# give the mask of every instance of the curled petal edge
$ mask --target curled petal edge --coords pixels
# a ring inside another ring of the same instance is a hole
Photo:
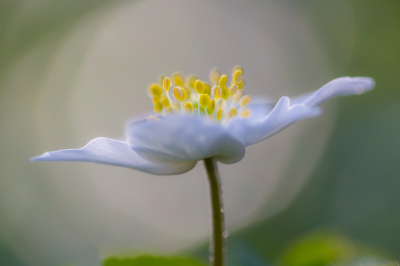
[[[290,105],[290,100],[287,96],[282,96],[270,113],[264,118],[254,123],[250,123],[244,119],[240,122],[228,125],[228,130],[236,137],[241,140],[246,147],[257,143],[266,139],[279,132],[298,120],[303,118],[316,116],[320,114],[319,108],[309,108],[302,104]]]
[[[286,95],[280,99],[270,113],[264,119],[251,123],[244,121],[236,123],[232,123],[230,131],[234,132],[236,137],[241,140],[244,145],[247,146],[254,144],[266,139],[279,132],[298,120],[303,118],[316,116],[320,114],[321,110],[318,106],[324,102],[336,96],[343,96],[355,94],[361,94],[374,88],[376,82],[372,79],[367,77],[342,77],[329,82],[318,90],[295,98],[291,101]]]

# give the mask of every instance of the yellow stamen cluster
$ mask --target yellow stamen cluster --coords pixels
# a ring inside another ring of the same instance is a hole
[[[190,75],[185,78],[183,74],[179,72],[172,74],[171,78],[161,75],[158,83],[153,83],[148,86],[148,93],[152,100],[155,112],[162,115],[186,114],[198,117],[207,117],[224,125],[238,115],[243,118],[247,118],[251,115],[251,111],[247,106],[250,102],[250,96],[244,95],[243,90],[244,85],[243,74],[243,68],[238,66],[233,69],[230,85],[228,85],[228,76],[223,74],[217,69],[213,69],[209,74],[210,83],[200,80],[196,75]],[[156,116],[152,116],[148,119],[155,122],[158,118]]]

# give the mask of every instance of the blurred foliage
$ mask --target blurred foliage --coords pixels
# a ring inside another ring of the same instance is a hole
[[[21,266],[25,265],[25,264],[21,262],[18,258],[16,258],[12,252],[6,248],[0,245],[0,265],[8,265],[17,266]]]
[[[193,259],[187,258],[177,258],[155,257],[148,255],[146,256],[142,256],[135,258],[116,258],[114,257],[108,258],[103,261],[103,266],[202,266],[206,265],[199,262]]]
[[[0,3],[0,80],[8,67],[12,66],[14,62],[23,56],[31,49],[41,43],[46,42],[48,46],[48,56],[52,56],[52,49],[61,41],[65,35],[69,33],[79,20],[88,15],[97,11],[117,5],[128,0],[107,1],[105,0],[73,0],[67,1],[37,0],[33,1],[27,0],[2,0]],[[42,70],[47,69],[42,66]]]
[[[278,260],[280,265],[303,266],[320,266],[338,262],[349,261],[354,258],[356,251],[355,246],[347,239],[341,236],[324,232],[317,232],[317,233],[309,235],[297,241],[288,247],[283,253]]]
[[[288,266],[322,266],[332,264],[351,264],[362,259],[359,258],[374,258],[374,261],[379,261],[384,262],[386,257],[382,252],[375,250],[353,242],[343,235],[325,230],[317,230],[317,231],[299,238],[292,243],[285,249],[281,253],[278,257],[277,261],[277,265]]]

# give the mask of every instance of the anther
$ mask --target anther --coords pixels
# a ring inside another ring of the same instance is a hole
[[[167,107],[170,106],[171,106],[171,104],[167,96],[166,95],[162,95],[160,99],[160,100],[163,104],[163,105]]]
[[[214,98],[218,100],[221,96],[222,92],[221,88],[218,86],[214,86],[212,90],[212,94],[214,97]]]
[[[249,104],[251,100],[250,96],[248,95],[246,95],[242,97],[240,101],[240,106],[245,106]]]
[[[179,87],[175,87],[174,90],[174,96],[178,101],[183,102],[186,98],[186,94],[185,90]]]
[[[160,85],[155,83],[149,85],[149,91],[152,96],[156,96],[160,97],[162,93],[163,90],[162,89]]]
[[[200,94],[199,101],[200,106],[204,107],[203,108],[207,107],[210,102],[210,98],[208,94],[202,94],[201,96]]]
[[[242,71],[240,70],[236,70],[236,71],[233,76],[233,81],[236,85],[237,84],[242,80]]]
[[[221,73],[219,69],[215,68],[216,69],[211,70],[209,77],[212,84],[213,85],[217,85],[221,75]]]
[[[163,105],[161,102],[158,102],[154,104],[154,111],[157,113],[161,113],[163,109],[164,106]]]
[[[178,86],[183,86],[185,81],[185,79],[181,72],[177,72],[172,74],[172,78],[173,80],[175,85]]]
[[[191,88],[195,87],[195,83],[197,79],[198,80],[197,76],[193,74],[189,75],[188,79],[187,77],[188,84]]]
[[[160,85],[162,85],[164,80],[166,76],[167,75],[162,75],[164,74],[160,75],[159,74],[158,81]]]
[[[163,89],[167,92],[168,92],[171,86],[171,81],[169,77],[165,77],[163,80]]]
[[[157,104],[155,103],[160,102],[160,97],[158,96],[153,96],[152,99],[153,104]]]
[[[217,121],[221,120],[223,112],[222,108],[221,110],[220,108],[217,113],[216,120],[217,118]]]
[[[206,83],[204,83],[204,89],[203,93],[210,95],[211,91],[211,87],[210,84]]]
[[[239,69],[242,73],[242,77],[244,75],[244,71],[243,67],[242,67],[238,65],[234,67],[233,67],[232,71],[232,75],[234,75]]]
[[[239,90],[243,89],[243,88],[245,84],[244,80],[242,79],[238,84],[238,88]]]
[[[190,99],[191,95],[191,91],[190,88],[184,87],[183,88],[184,92],[185,90],[185,99]]]
[[[194,87],[197,93],[199,94],[203,93],[204,89],[204,85],[202,81],[198,80],[197,79],[194,83]]]
[[[226,100],[227,99],[229,98],[229,90],[226,86],[226,84],[228,79],[226,75],[222,75],[219,80],[219,85],[222,91],[221,97]]]
[[[228,113],[228,117],[231,118],[235,117],[237,115],[237,111],[236,108],[231,108]]]
[[[251,110],[249,109],[245,109],[241,111],[241,116],[244,118],[248,118],[251,114]]]
[[[229,90],[226,86],[221,86],[222,93],[221,97],[225,100],[226,100],[228,99],[230,95]]]
[[[207,110],[208,114],[212,114],[214,112],[215,108],[215,99],[212,99],[207,106]]]
[[[221,76],[219,80],[219,86],[221,87],[226,86],[227,81],[228,79],[226,75],[225,74]]]
[[[193,106],[191,102],[186,102],[184,106],[184,109],[185,113],[190,114],[194,113],[193,112]]]

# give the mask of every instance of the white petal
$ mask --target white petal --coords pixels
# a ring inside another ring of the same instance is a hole
[[[361,94],[372,89],[376,85],[373,79],[366,77],[353,77],[355,78],[347,77],[342,77],[333,80],[328,83],[313,93],[308,93],[304,95],[299,96],[293,99],[293,103],[301,103],[310,107],[314,107],[319,105],[333,97],[339,96],[343,96],[357,94]]]
[[[272,136],[298,120],[302,118],[318,115],[320,112],[319,105],[333,97],[338,96],[342,96],[354,94],[360,94],[370,90],[374,87],[375,83],[373,79],[365,77],[357,77],[353,78],[347,77],[343,77],[331,81],[315,92],[305,94],[295,98],[292,102],[286,97],[282,97],[267,117],[259,121],[249,120],[244,119],[228,125],[228,130],[246,146],[254,144]]]
[[[207,118],[198,118],[187,115],[174,115],[158,121],[150,121],[146,123],[141,122],[137,123],[131,123],[127,132],[127,141],[138,154],[143,157],[153,161],[168,162],[175,162],[196,161],[204,158],[213,157],[223,163],[234,163],[240,161],[243,157],[245,153],[245,146],[232,136],[220,125],[207,120]]]
[[[305,117],[314,116],[319,114],[319,108],[313,108],[311,109],[301,104],[294,105],[290,106],[290,99],[284,95],[278,102],[270,113],[264,118],[258,121],[249,121],[243,118],[240,122],[234,123],[230,123],[227,130],[237,138],[240,139],[245,146],[251,145],[261,141],[277,133],[296,121]]]
[[[167,175],[180,174],[191,170],[195,165],[197,161],[190,161],[183,163],[167,163],[151,162],[139,156],[130,146],[127,142],[104,138],[97,138],[90,141],[87,145],[80,149],[71,149],[49,152],[43,153],[45,154],[30,159],[30,161],[80,161],[100,163],[126,167],[157,175]]]

